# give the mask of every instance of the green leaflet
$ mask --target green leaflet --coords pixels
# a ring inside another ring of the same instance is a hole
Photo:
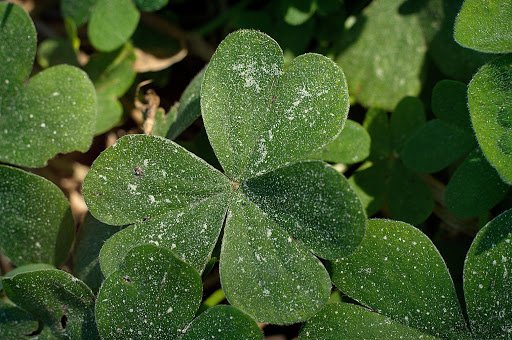
[[[98,99],[98,109],[95,132],[96,136],[109,130],[120,122],[123,114],[122,104],[117,100],[127,91],[134,81],[136,74],[132,67],[135,60],[135,55],[132,47],[128,43],[126,45],[110,53],[101,53],[93,55],[84,68],[91,79],[95,87]]]
[[[232,306],[224,305],[218,305],[200,314],[187,328],[185,333],[179,338],[183,340],[190,340],[205,339],[213,337],[218,340],[224,340],[241,339],[252,340],[263,339],[262,332],[255,321],[247,314]]]
[[[392,320],[380,314],[371,311],[363,307],[351,304],[343,303],[333,303],[327,305],[312,318],[307,321],[302,328],[300,334],[300,339],[307,340],[315,340],[319,339],[326,340],[351,339],[376,339],[383,340],[406,339],[435,339],[434,337]]]
[[[371,138],[370,154],[368,158],[371,161],[376,161],[388,158],[391,151],[390,129],[388,116],[386,111],[376,108],[370,108],[367,112],[362,126],[367,130]]]
[[[48,67],[62,64],[66,64],[74,66],[79,66],[77,54],[72,45],[70,39],[66,38],[56,38],[54,39],[47,39],[41,42],[38,47],[37,52],[36,59],[38,63],[43,69]]]
[[[350,94],[355,97],[358,102],[367,107],[375,106],[391,111],[404,96],[413,96],[418,95],[421,89],[421,77],[422,67],[427,49],[418,17],[414,14],[404,15],[400,13],[400,7],[402,3],[395,0],[380,0],[374,1],[363,10],[352,27],[344,34],[341,44],[342,50],[336,61],[343,68],[346,73]]]
[[[349,183],[360,199],[366,212],[367,216],[371,216],[378,212],[385,203],[385,196],[387,187],[386,183],[390,172],[390,164],[386,161],[373,163],[366,162],[355,172],[352,175],[348,180]]]
[[[131,0],[97,0],[96,4],[90,18],[88,26],[88,36],[93,46],[98,50],[106,52],[112,51],[122,46],[128,40],[135,30],[139,21],[140,13]]]
[[[505,197],[505,195],[509,192],[510,186],[502,181],[497,172],[489,163],[478,147],[468,156],[451,177],[445,192],[445,199],[446,207],[453,213],[459,216],[466,217],[472,217],[481,215],[492,208]]]
[[[18,5],[0,2],[0,39],[2,46],[0,53],[0,161],[28,167],[41,167],[46,165],[46,161],[58,153],[64,153],[77,150],[85,152],[91,144],[96,113],[96,99],[92,84],[84,72],[74,67],[64,65],[50,68],[37,74],[24,84],[32,68],[36,44],[36,31],[27,13]]]
[[[288,233],[299,240],[314,253],[320,257],[334,260],[352,253],[360,243],[364,234],[366,221],[361,202],[344,177],[331,167],[321,161],[304,161],[280,168],[264,175],[250,179],[244,182],[241,187],[244,194],[275,222]]]
[[[283,58],[279,45],[267,35],[255,31],[241,30],[230,35],[220,44],[206,71],[201,92],[201,103],[204,122],[213,148],[228,177],[239,182],[245,179],[273,170],[282,165],[301,158],[331,141],[338,135],[345,122],[348,110],[348,95],[343,72],[328,58],[314,54],[307,54],[295,58],[283,74]]]
[[[69,204],[66,198],[59,188],[49,181],[36,175],[14,168],[6,166],[0,166],[0,177],[2,181],[0,188],[0,236],[0,251],[18,265],[33,263],[45,263],[59,265],[65,260],[73,239],[74,229],[74,222]]]
[[[404,97],[397,105],[395,109],[392,113],[389,120],[391,142],[394,154],[399,155],[409,138],[419,129],[425,124],[426,120],[423,104],[417,97]]]
[[[96,159],[92,168],[84,181],[83,188],[84,197],[91,212],[94,216],[105,223],[117,225],[130,224],[159,218],[168,214],[170,210],[176,210],[190,206],[215,195],[229,190],[230,184],[227,178],[218,171],[175,143],[165,138],[145,135],[128,135],[118,140],[114,146],[106,150]]]
[[[416,174],[404,166],[403,162],[398,160],[393,163],[391,168],[387,190],[387,199],[389,210],[394,218],[415,225],[422,223],[431,215],[434,205],[434,203],[431,192],[425,182]]]
[[[347,118],[344,128],[337,138],[317,151],[306,157],[308,159],[320,159],[327,162],[347,164],[351,164],[361,162],[369,156],[371,143],[370,136],[366,130],[358,123]]]
[[[468,314],[471,328],[477,338],[487,339],[508,338],[512,324],[512,315],[510,311],[512,307],[510,275],[510,265],[512,249],[511,241],[512,237],[511,223],[512,219],[512,210],[508,210],[495,218],[484,227],[480,231],[475,238],[467,255],[464,270],[464,290]]]
[[[483,2],[478,0],[465,0],[465,1],[455,21],[454,34],[454,38],[460,45],[480,51],[491,53],[507,53],[512,52],[512,2],[509,0],[492,0]]]
[[[469,133],[473,134],[469,111],[467,105],[467,85],[461,82],[449,80],[442,80],[436,84],[433,90],[431,104],[432,106],[432,110],[436,117],[461,129]]]
[[[66,272],[55,269],[46,269],[21,273],[2,280],[7,297],[19,307],[27,311],[43,322],[56,339],[99,339],[94,318],[94,296],[90,289],[82,282]]]
[[[87,22],[93,10],[94,6],[99,0],[83,0],[79,1],[73,0],[60,0],[60,7],[62,15],[65,17],[71,18],[76,24],[77,28],[81,26]]]
[[[166,138],[173,140],[177,137],[197,119],[201,116],[200,93],[203,80],[206,69],[203,69],[194,77],[181,96],[176,115],[175,120],[170,127],[166,134]]]
[[[101,250],[100,261],[102,271],[106,276],[115,270],[125,257],[131,248],[143,244],[153,244],[173,251],[174,255],[193,266],[196,271],[202,273],[211,255],[221,230],[228,204],[229,195],[226,193],[213,196],[183,209],[171,210],[165,215],[151,220],[130,226],[116,234],[107,241]]]
[[[31,314],[16,306],[3,300],[0,300],[0,335],[6,339],[17,339],[22,338],[25,334],[30,334],[38,329],[38,323]]]
[[[135,3],[140,10],[150,12],[158,10],[162,8],[167,5],[168,1],[169,0],[134,0]]]
[[[234,192],[226,222],[220,260],[220,274],[222,287],[229,302],[233,305],[252,315],[260,322],[268,322],[278,324],[289,324],[308,319],[328,301],[331,288],[330,278],[320,261],[311,254],[302,244],[297,242],[253,203],[238,192]]]
[[[470,338],[451,279],[442,257],[429,239],[419,230],[403,222],[376,219],[368,221],[367,231],[360,248],[350,256],[328,263],[334,284],[342,291],[364,305],[369,306],[381,314],[399,323],[437,337],[456,339]]]
[[[508,54],[492,61],[481,68],[471,81],[468,87],[468,104],[471,115],[472,124],[479,144],[485,156],[496,169],[504,181],[512,184],[512,138],[512,54]]]
[[[132,249],[118,269],[107,277],[98,294],[96,306],[96,319],[99,332],[103,339],[125,339],[129,338],[148,339],[176,339],[194,315],[200,303],[202,292],[201,279],[197,272],[190,266],[176,258],[171,251],[151,245],[143,245]]]
[[[100,269],[99,256],[100,250],[108,238],[123,228],[122,226],[113,226],[107,225],[97,220],[89,212],[80,226],[76,239],[73,255],[73,267],[75,276],[83,281],[95,292],[97,292],[105,278]]]

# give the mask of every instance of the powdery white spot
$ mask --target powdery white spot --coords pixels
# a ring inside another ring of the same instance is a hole
[[[270,238],[272,234],[272,230],[268,229],[267,228],[267,233],[266,234],[268,238]]]
[[[152,195],[148,195],[149,199],[151,203],[155,203],[156,201],[155,197]]]
[[[173,308],[171,307],[169,307],[166,312],[166,313],[170,313],[173,312]]]
[[[54,96],[58,96],[61,94],[58,92],[54,92],[53,91],[52,96],[56,97]]]
[[[46,125],[45,123],[41,123],[41,125],[39,125],[43,128],[47,126]]]
[[[264,296],[270,296],[270,291],[267,289],[265,289],[262,291]]]
[[[38,242],[36,242],[35,245],[37,248],[41,248],[41,244]]]
[[[99,175],[99,179],[100,178],[106,181],[107,179],[107,177],[103,175]]]
[[[172,243],[171,246],[171,250],[176,248],[176,244]]]

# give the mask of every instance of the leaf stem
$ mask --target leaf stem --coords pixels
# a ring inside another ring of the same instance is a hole
[[[225,299],[225,295],[222,289],[220,288],[219,288],[208,297],[202,304],[199,308],[196,314],[196,317],[206,310],[220,303]]]

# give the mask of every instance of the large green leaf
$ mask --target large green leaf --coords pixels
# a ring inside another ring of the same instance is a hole
[[[159,218],[167,215],[169,211],[187,207],[223,192],[230,190],[230,182],[223,174],[170,140],[160,137],[144,135],[128,135],[118,140],[116,144],[103,152],[95,161],[84,181],[83,190],[85,200],[92,214],[101,221],[115,225],[130,224]]]
[[[263,339],[262,333],[256,322],[247,314],[232,306],[223,305],[219,305],[205,311],[196,318],[186,329],[186,332],[179,339],[186,340],[192,340],[212,338],[219,340],[224,340],[241,339],[252,340]]]
[[[18,265],[33,263],[46,263],[59,265],[66,259],[74,234],[74,222],[69,204],[65,196],[53,183],[39,176],[14,168],[6,166],[0,166],[0,177],[2,181],[0,188],[0,235],[0,251]]]
[[[352,253],[358,246],[363,238],[366,223],[366,219],[363,208],[359,199],[344,176],[328,165],[320,161],[303,161],[286,166],[260,176],[252,178],[244,182],[241,187],[245,195],[253,202],[275,222],[288,233],[302,242],[307,248],[320,257],[334,260]]]
[[[363,161],[365,159],[369,156],[371,141],[370,136],[366,130],[358,123],[348,119],[345,124],[344,128],[338,137],[330,143],[326,145],[319,150],[307,156],[308,159],[320,159],[325,161],[334,163],[351,164]]]
[[[151,245],[143,245],[132,249],[118,269],[107,277],[100,290],[96,305],[96,319],[99,331],[103,339],[126,339],[130,338],[145,339],[176,339],[181,334],[185,327],[193,317],[201,301],[202,291],[201,279],[198,273],[190,266],[176,258],[171,251]]]
[[[420,93],[421,87],[421,72],[427,48],[425,43],[421,26],[416,15],[405,15],[399,12],[402,2],[394,0],[381,0],[371,2],[358,17],[354,25],[346,32],[341,43],[343,49],[337,60],[346,73],[350,94],[359,102],[366,107],[375,106],[392,111],[401,99],[406,95],[414,96]]]
[[[11,303],[0,300],[0,337],[7,339],[19,339],[24,336],[32,333],[38,329],[38,321],[29,313]]]
[[[350,256],[333,262],[328,262],[334,284],[342,291],[354,299],[397,322],[437,337],[452,339],[470,338],[457,298],[451,277],[441,256],[427,236],[417,229],[403,222],[387,220],[369,220],[366,235],[360,248]]]
[[[130,226],[116,234],[107,241],[101,250],[100,259],[101,268],[104,274],[108,275],[117,268],[131,248],[144,244],[153,244],[173,251],[176,256],[194,267],[201,274],[210,258],[220,232],[225,216],[228,204],[229,195],[227,193],[213,196],[189,207],[169,211],[166,215],[144,222]]]
[[[415,225],[423,222],[431,215],[434,205],[434,201],[430,190],[424,181],[420,177],[410,170],[398,159],[393,164],[391,168],[387,190],[387,199],[389,210],[394,218]]]
[[[253,203],[238,192],[234,192],[226,222],[220,260],[220,274],[222,287],[229,302],[236,307],[254,316],[257,321],[278,324],[289,324],[306,320],[317,312],[328,300],[331,288],[330,278],[320,261],[311,254],[302,244],[297,242]]]
[[[479,144],[484,154],[494,168],[495,167],[505,181],[512,183],[512,68],[512,53],[492,61],[481,68],[471,81],[468,88],[468,105],[470,110],[473,127]]]
[[[300,339],[305,340],[315,340],[319,339],[326,340],[351,339],[376,339],[383,340],[406,339],[436,339],[422,332],[421,332],[360,306],[344,303],[332,303],[327,305],[318,313],[312,318],[307,321],[302,328],[300,334]]]
[[[140,13],[131,0],[97,0],[96,4],[88,25],[88,36],[93,46],[97,49],[105,52],[112,51],[120,47],[128,40],[135,30],[139,21]]]
[[[457,42],[463,46],[484,52],[495,53],[505,53],[512,52],[512,1],[508,0],[491,0],[487,1],[473,0],[465,0],[465,1],[455,21],[454,33],[454,37]]]
[[[316,54],[306,54],[294,59],[284,73],[282,53],[277,43],[265,34],[256,31],[242,30],[231,34],[219,45],[206,71],[201,94],[201,103],[204,122],[212,145],[228,177],[239,182],[256,175],[273,170],[286,163],[300,159],[331,141],[339,134],[347,117],[348,107],[348,95],[344,76],[340,68],[327,58]]]
[[[73,255],[73,267],[75,276],[83,281],[96,293],[105,278],[100,269],[99,256],[100,250],[107,239],[117,232],[122,229],[122,226],[115,226],[107,225],[97,220],[89,212],[80,226],[76,239]]]
[[[445,195],[445,199],[446,207],[453,213],[459,216],[466,217],[472,217],[481,215],[492,208],[503,199],[509,191],[510,186],[502,181],[497,172],[489,163],[478,147],[469,155],[452,176],[446,188]]]
[[[512,210],[508,210],[492,220],[477,234],[467,255],[464,270],[464,290],[468,314],[471,328],[477,338],[488,339],[509,338],[512,327],[512,286],[510,278],[510,265],[512,250],[512,230],[511,226],[512,216]]]
[[[96,98],[92,84],[84,72],[74,67],[64,65],[50,68],[37,74],[24,84],[31,70],[35,54],[36,34],[34,27],[27,13],[18,5],[0,2],[0,40],[2,44],[0,51],[0,161],[30,167],[40,167],[45,165],[47,160],[56,154],[78,150],[85,151],[89,148],[93,135],[96,112]]]
[[[90,289],[81,281],[66,272],[55,269],[45,269],[17,274],[17,275],[2,280],[7,297],[18,306],[34,315],[48,327],[56,338],[89,339],[99,339],[98,333],[94,319],[94,296]]]

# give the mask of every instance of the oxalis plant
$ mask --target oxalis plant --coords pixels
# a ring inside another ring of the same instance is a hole
[[[82,69],[55,65],[29,77],[36,52],[36,31],[27,13],[19,6],[0,2],[0,163],[0,244],[2,272],[0,279],[0,339],[262,339],[263,324],[287,325],[300,323],[299,339],[508,339],[512,333],[511,258],[512,251],[511,168],[511,1],[420,2],[374,1],[346,19],[336,63],[319,54],[304,54],[293,59],[269,36],[256,30],[239,30],[225,37],[205,69],[196,76],[167,116],[159,109],[147,134],[128,134],[97,156],[82,186],[89,212],[74,236],[75,224],[68,199],[56,185],[35,173],[56,154],[88,149],[93,137],[117,125],[122,115],[118,100],[133,82],[134,47],[127,43],[142,11],[155,11],[168,1],[85,1],[79,4],[62,0],[61,7],[72,42],[78,42],[77,27],[89,21],[87,34],[95,49],[112,52],[95,54]],[[340,17],[343,8],[315,0],[299,5],[282,0],[283,13],[270,6],[257,14],[237,6],[230,15],[248,18],[269,13],[306,32],[308,25],[322,32],[325,15]],[[429,226],[436,220],[474,238],[461,253],[460,269]],[[421,85],[417,72],[426,53],[447,79],[434,82],[428,100],[418,98]],[[201,114],[205,128],[203,143],[211,146],[216,158],[192,143],[172,142]],[[362,117],[351,116],[363,124],[347,119],[350,89],[350,101],[368,108]],[[217,261],[221,287],[212,294],[202,287],[215,272]],[[43,43],[37,57],[44,59]],[[396,29],[391,36],[383,27]],[[230,305],[218,305],[225,298]]]

